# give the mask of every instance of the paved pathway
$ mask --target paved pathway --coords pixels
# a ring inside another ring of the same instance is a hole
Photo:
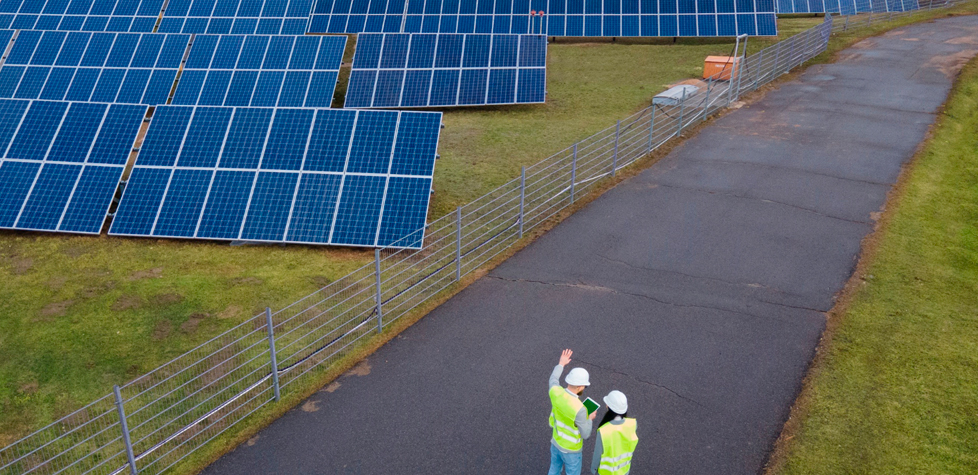
[[[341,377],[331,391],[322,391],[204,471],[208,474],[544,474],[549,460],[547,377],[563,347],[575,349],[575,362],[592,372],[593,387],[586,393],[597,398],[613,388],[628,394],[632,416],[638,417],[641,442],[633,464],[635,474],[756,474],[762,467],[795,398],[835,295],[851,275],[860,247],[901,168],[919,144],[948,93],[955,68],[978,52],[978,17],[967,17],[904,28],[850,48],[837,64],[816,66],[755,104],[726,115],[650,169],[616,187],[440,307],[368,359],[358,374]],[[588,462],[594,440],[585,443]]]

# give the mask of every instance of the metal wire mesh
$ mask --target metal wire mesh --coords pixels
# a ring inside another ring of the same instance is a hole
[[[137,472],[161,473],[275,398],[277,393],[316,369],[328,367],[366,337],[396,321],[511,247],[523,234],[542,225],[569,206],[597,191],[601,182],[644,157],[692,125],[711,116],[744,94],[772,81],[827,49],[830,32],[848,31],[876,20],[860,17],[844,23],[827,17],[825,23],[741,59],[728,80],[710,77],[704,90],[671,106],[652,105],[526,169],[521,176],[426,226],[423,248],[377,250],[375,261],[276,312],[256,316],[120,388]],[[0,450],[0,474],[121,473],[130,472],[119,410],[113,396],[109,395]],[[935,0],[921,4],[923,9],[954,5],[951,1]]]

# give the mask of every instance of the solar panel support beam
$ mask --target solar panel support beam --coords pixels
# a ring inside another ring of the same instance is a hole
[[[576,142],[573,147],[573,152],[571,168],[571,175],[569,193],[570,191],[570,204],[573,205],[574,201],[575,190],[576,174],[576,165],[578,153],[578,145]]]
[[[525,189],[526,167],[521,167],[520,192],[519,224],[519,238],[523,238],[524,226],[524,218],[525,196]]]
[[[614,148],[612,160],[612,165],[610,173],[611,177],[615,177],[616,173],[619,147],[620,137],[620,128],[621,122],[619,119],[616,123],[616,127]]]
[[[461,275],[461,248],[462,226],[462,208],[457,206],[456,213],[456,257],[455,261],[456,265],[456,276],[455,274],[456,281],[460,281]]]
[[[380,248],[375,248],[375,263],[376,285],[376,301],[377,315],[378,333],[382,332],[383,328],[382,323],[382,284],[381,273],[380,252]]]
[[[119,418],[123,441],[125,445],[129,468],[130,475],[137,475],[137,471],[134,454],[131,442],[129,429],[127,423],[123,402],[121,395],[120,389],[118,385],[113,385],[113,391]]]
[[[280,400],[280,389],[277,364],[277,354],[275,346],[274,333],[272,315],[270,308],[266,307],[265,313],[270,351],[270,358],[272,373],[272,378],[275,402]]]

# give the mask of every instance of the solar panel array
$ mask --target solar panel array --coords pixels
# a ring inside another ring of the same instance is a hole
[[[147,106],[112,104],[0,99],[0,215],[0,228],[99,234],[147,109]]]
[[[310,19],[309,33],[455,33],[544,34],[551,36],[640,36],[645,37],[765,35],[777,35],[774,0],[408,0],[402,3],[384,0],[317,0]],[[541,16],[534,16],[534,12],[546,12]]]
[[[41,30],[135,32],[153,32],[165,0],[6,0],[0,3],[0,28]]]
[[[441,119],[441,113],[315,109],[162,106],[157,108],[109,233],[114,235],[145,236],[371,246],[421,247]]]
[[[776,5],[779,13],[834,13],[844,15],[851,15],[870,12],[877,13],[909,11],[919,9],[919,0],[778,0]]]
[[[157,32],[170,33],[250,34],[300,35],[305,34],[313,0],[169,0]]]
[[[20,32],[0,70],[0,97],[9,98],[84,101],[156,105],[166,102],[171,90],[191,35],[173,35],[125,33],[100,33],[27,30]]]
[[[195,39],[171,103],[185,105],[205,105],[287,107],[330,107],[346,42],[345,36],[272,36],[198,35]]]
[[[359,34],[345,104],[348,108],[421,107],[530,103],[544,103],[546,92],[546,65],[547,37],[538,35],[434,34]]]

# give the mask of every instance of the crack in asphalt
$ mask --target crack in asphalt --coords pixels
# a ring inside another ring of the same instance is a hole
[[[736,160],[716,159],[703,159],[690,157],[686,160],[710,163],[724,163],[740,165],[745,165],[776,169],[787,170],[841,180],[878,186],[890,187],[893,183],[877,182],[857,178],[843,177],[795,167],[754,162]]]
[[[769,199],[742,195],[728,192],[702,189],[699,188],[656,183],[657,186],[663,187],[705,193],[715,195],[727,196],[737,198],[753,201],[757,201],[771,203],[793,208],[811,213],[828,218],[858,224],[871,225],[874,224],[866,221],[854,220],[831,215],[824,213],[820,211],[792,204]]]
[[[763,315],[759,315],[738,310],[727,308],[704,305],[686,304],[668,301],[653,297],[648,295],[623,291],[609,287],[587,284],[579,279],[577,284],[571,283],[562,283],[550,282],[526,279],[515,279],[489,274],[484,277],[515,283],[528,283],[577,289],[601,291],[614,294],[631,296],[649,300],[660,304],[683,308],[694,308],[721,311],[744,316],[760,320],[773,320],[785,323],[791,323],[791,321],[774,316]],[[774,306],[790,307],[790,306],[769,302],[764,302]]]
[[[592,366],[607,372],[624,376],[634,380],[640,383],[664,390],[674,395],[680,399],[694,404],[702,408],[713,410],[713,408],[707,406],[664,385],[649,381],[643,379],[616,369],[596,364],[576,357],[575,360],[582,364]]]
[[[699,276],[674,270],[663,269],[636,265],[622,260],[612,258],[599,253],[594,253],[597,257],[635,269],[674,274],[687,277],[694,279],[717,282],[739,287],[761,288],[788,295],[793,295],[781,289],[758,283],[749,283],[730,281],[714,277]]]

